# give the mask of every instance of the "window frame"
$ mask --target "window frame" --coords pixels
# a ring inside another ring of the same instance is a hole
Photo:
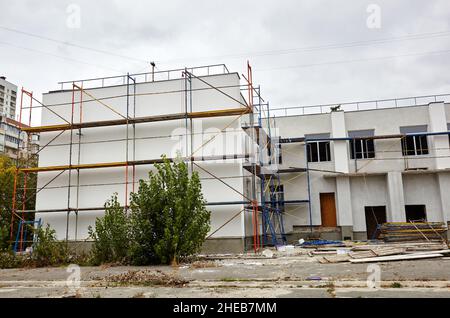
[[[375,142],[373,138],[369,138],[375,135],[375,129],[366,130],[350,131],[348,133],[350,139],[349,143],[350,151],[350,160],[359,160],[372,159],[376,158],[376,151]],[[359,153],[355,147],[359,141],[361,149]],[[369,147],[369,143],[371,143],[371,147]],[[369,149],[372,148],[372,151]]]
[[[427,134],[428,130],[427,129],[427,124],[422,126],[414,126],[400,127],[400,133],[406,136],[401,139],[402,156],[406,157],[411,156],[425,156],[430,154],[429,142]],[[412,141],[413,148],[407,148]],[[425,147],[423,147],[423,141],[425,141]],[[411,133],[412,135],[407,136]]]
[[[330,141],[328,140],[325,140],[321,141],[315,141],[307,142],[306,150],[307,152],[307,157],[308,163],[315,163],[328,162],[332,161],[331,154],[331,148]],[[321,157],[320,144],[325,144],[325,160],[321,160]],[[316,152],[317,160],[313,160],[312,156],[313,156],[311,149],[313,145],[316,149]]]

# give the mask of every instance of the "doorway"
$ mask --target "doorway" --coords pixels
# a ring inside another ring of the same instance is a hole
[[[380,234],[377,230],[379,225],[387,222],[386,213],[386,206],[366,206],[365,209],[366,228],[367,234],[367,239],[371,240],[373,239],[377,239]]]
[[[425,223],[427,219],[426,216],[426,206],[424,205],[406,205],[405,208],[406,216],[406,220],[407,222],[414,221],[425,221]]]
[[[335,197],[335,193],[320,193],[320,202],[321,214],[322,226],[325,227],[337,227],[336,206]]]

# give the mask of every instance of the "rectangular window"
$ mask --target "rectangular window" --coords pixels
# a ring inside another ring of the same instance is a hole
[[[307,149],[308,153],[308,161],[311,162],[324,162],[331,161],[330,150],[330,142],[328,141],[318,141],[320,142],[316,142],[308,143]]]
[[[307,158],[308,162],[324,162],[331,161],[330,140],[325,140],[321,141],[315,139],[325,139],[329,138],[329,134],[320,134],[316,135],[305,135],[305,138],[313,141],[307,143]]]
[[[405,206],[406,220],[408,222],[412,221],[415,222],[419,221],[425,222],[427,221],[426,210],[426,206],[424,205],[407,205]]]
[[[363,138],[366,137],[374,137],[374,130],[362,130],[360,131],[352,131],[348,133],[350,138],[358,138],[356,139],[352,139],[349,144],[350,148],[351,159],[362,159],[375,158],[375,153],[374,140],[371,138]]]
[[[418,126],[400,127],[401,134],[416,134],[412,136],[407,136],[403,137],[401,141],[402,151],[403,156],[412,156],[425,155],[429,154],[428,144],[426,135],[420,135],[420,133],[427,133],[427,126],[426,125],[422,126]]]

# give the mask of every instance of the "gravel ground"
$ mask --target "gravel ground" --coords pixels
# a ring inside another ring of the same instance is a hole
[[[335,264],[319,264],[317,260],[306,255],[288,255],[278,254],[276,258],[245,257],[236,257],[198,262],[191,264],[182,264],[178,267],[164,266],[133,267],[129,266],[107,267],[80,267],[80,285],[67,285],[68,281],[73,281],[76,273],[67,271],[67,267],[30,269],[14,269],[0,270],[0,298],[9,297],[153,297],[198,297],[202,298],[211,297],[357,297],[450,297],[450,259],[437,259],[378,263],[381,275],[380,288],[367,288],[368,264],[339,263]]]

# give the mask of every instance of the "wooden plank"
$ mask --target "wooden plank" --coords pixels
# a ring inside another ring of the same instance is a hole
[[[145,123],[175,120],[179,120],[187,118],[193,119],[204,118],[242,115],[250,113],[249,108],[233,108],[231,109],[227,109],[195,112],[181,113],[158,115],[133,118],[125,119],[110,120],[80,123],[51,125],[47,126],[29,127],[22,127],[23,131],[32,133],[58,131],[73,129],[88,128],[123,125],[138,123]]]
[[[404,248],[400,248],[390,247],[386,247],[388,248],[384,248],[372,249],[372,252],[378,256],[386,256],[391,255],[402,254],[407,250]]]
[[[415,252],[407,255],[418,255],[435,254],[450,254],[450,250],[447,249],[445,250],[427,251],[425,252]]]
[[[319,262],[324,263],[335,263],[346,262],[350,260],[350,257],[347,255],[336,255],[334,256],[325,256],[320,260],[319,258]]]
[[[105,168],[120,167],[130,165],[128,166],[149,165],[159,163],[163,163],[164,161],[161,157],[156,159],[140,160],[137,161],[119,162],[97,163],[87,164],[70,165],[56,166],[36,167],[26,168],[20,168],[19,171],[31,173],[34,172],[42,172],[57,171],[73,169],[79,169],[81,170],[86,169]],[[250,155],[243,154],[241,155],[237,155],[226,157],[227,156],[222,156],[182,157],[181,160],[194,161],[211,161],[218,160],[235,159],[239,159],[248,158]],[[166,158],[172,162],[175,158]]]
[[[355,263],[379,262],[396,261],[407,260],[420,259],[433,258],[442,257],[443,255],[444,254],[429,253],[427,254],[422,254],[418,255],[416,254],[400,255],[396,255],[377,257],[370,258],[356,259],[350,259],[350,262]]]

